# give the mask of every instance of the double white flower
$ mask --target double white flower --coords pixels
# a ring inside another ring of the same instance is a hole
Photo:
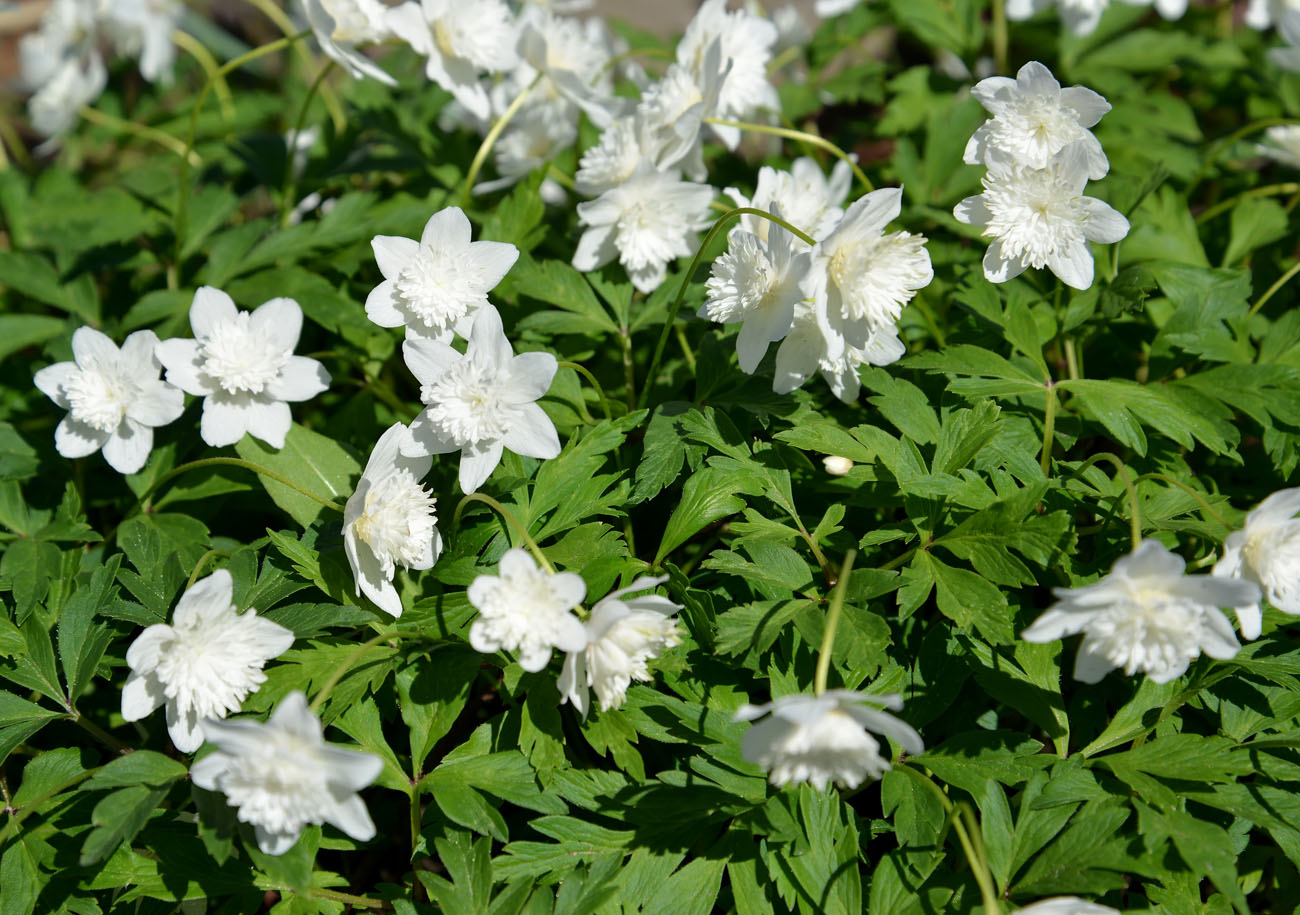
[[[72,336],[73,361],[53,364],[35,373],[34,385],[68,413],[55,428],[56,450],[66,458],[82,458],[102,449],[106,462],[121,474],[132,474],[143,468],[153,447],[153,429],[175,421],[184,410],[184,396],[180,389],[159,379],[161,364],[154,354],[159,340],[152,331],[137,331],[126,338],[120,350],[106,335],[90,327],[81,327]]]
[[[830,782],[852,789],[867,778],[878,779],[891,768],[889,761],[880,755],[880,744],[867,730],[895,739],[907,754],[915,755],[925,751],[920,735],[907,723],[874,706],[897,710],[903,706],[898,694],[875,695],[837,688],[818,695],[797,694],[784,696],[762,706],[744,705],[734,714],[737,721],[753,721],[768,716],[745,732],[741,747],[744,757],[769,772],[769,780],[778,787],[806,782],[821,790]]]
[[[539,672],[548,664],[554,648],[571,653],[586,647],[588,636],[582,622],[571,611],[585,598],[586,586],[580,575],[570,572],[551,573],[541,570],[525,550],[515,548],[507,551],[499,561],[499,575],[478,575],[468,588],[468,600],[481,614],[470,627],[469,642],[478,652],[491,653],[501,650],[516,652],[521,667],[528,672]]]
[[[175,608],[171,625],[157,623],[145,629],[129,647],[125,658],[131,672],[122,691],[121,712],[125,721],[139,721],[164,704],[169,734],[178,751],[192,754],[204,740],[199,726],[204,719],[220,718],[239,710],[244,699],[265,681],[264,663],[290,649],[295,633],[278,624],[258,616],[253,608],[238,614],[233,603],[233,585],[230,573],[223,568],[200,580],[184,593]]]
[[[420,482],[431,468],[432,456],[405,456],[400,449],[404,442],[411,448],[409,432],[405,425],[397,423],[384,432],[376,444],[354,492],[346,504],[343,522],[344,549],[354,576],[357,595],[363,593],[381,609],[395,617],[402,614],[402,603],[392,583],[397,566],[419,570],[431,568],[441,552],[442,540],[436,525],[435,499]]]
[[[377,755],[325,743],[320,720],[312,713],[302,692],[296,690],[285,697],[265,723],[247,719],[224,721],[209,719],[202,723],[204,736],[218,749],[192,765],[189,774],[198,787],[223,793],[241,821],[253,825],[259,847],[267,854],[280,855],[292,848],[307,825],[329,823],[358,841],[369,841],[377,832],[365,805],[356,792],[374,782],[384,765]]]
[[[587,644],[582,650],[568,652],[558,684],[562,703],[568,700],[584,718],[589,711],[589,689],[595,690],[601,709],[605,711],[621,706],[626,699],[626,691],[633,680],[644,682],[651,679],[647,663],[661,655],[664,649],[681,643],[673,616],[682,607],[666,597],[650,594],[624,599],[627,594],[652,588],[667,580],[666,576],[637,578],[629,586],[610,593],[595,604],[585,625]]]
[[[370,77],[390,86],[397,85],[396,80],[356,49],[357,45],[378,42],[390,36],[391,32],[385,20],[387,8],[380,0],[298,0],[323,52],[339,64],[354,78]]]
[[[1053,589],[1058,601],[1020,635],[1029,642],[1048,642],[1081,632],[1085,634],[1076,658],[1073,677],[1087,683],[1098,683],[1111,669],[1119,668],[1129,675],[1144,671],[1155,683],[1164,683],[1183,675],[1191,660],[1203,653],[1220,660],[1233,658],[1240,648],[1228,618],[1217,608],[1246,606],[1259,600],[1259,588],[1251,582],[1212,576],[1185,576],[1185,561],[1156,540],[1144,540],[1133,553],[1116,561],[1110,574],[1093,584],[1073,589]]]
[[[409,337],[402,346],[406,363],[421,385],[421,399],[426,407],[410,426],[410,439],[400,445],[402,453],[412,457],[461,451],[459,478],[463,493],[472,493],[493,473],[505,447],[517,454],[545,459],[559,455],[560,446],[554,425],[536,401],[548,391],[558,365],[553,355],[536,351],[515,355],[505,336],[497,310],[489,305],[479,308],[463,355],[442,341],[420,337]]]
[[[190,311],[190,321],[195,339],[172,339],[159,343],[155,352],[167,371],[167,380],[190,394],[204,397],[200,429],[203,440],[214,448],[237,443],[248,432],[275,448],[282,448],[293,419],[287,402],[307,401],[328,388],[330,375],[316,359],[293,355],[302,327],[302,310],[294,300],[287,298],[272,299],[250,313],[238,310],[229,295],[211,286],[197,289]]]
[[[1243,529],[1230,534],[1225,541],[1223,557],[1213,567],[1213,575],[1228,578],[1239,578],[1258,585],[1269,602],[1278,609],[1290,615],[1300,615],[1300,517],[1300,488],[1292,488],[1273,493],[1247,515]],[[1243,636],[1251,640],[1260,636],[1262,621],[1260,604],[1257,600],[1236,606],[1235,610]]]

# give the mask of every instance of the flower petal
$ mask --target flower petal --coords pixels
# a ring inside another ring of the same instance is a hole
[[[535,402],[516,408],[515,420],[506,431],[500,443],[497,444],[498,454],[502,444],[516,454],[544,459],[554,458],[560,453],[561,447],[553,422]]]
[[[78,458],[85,457],[99,450],[109,440],[111,433],[101,431],[74,419],[69,414],[61,420],[55,431],[55,441],[56,449],[64,458]]]
[[[70,361],[52,364],[35,373],[33,380],[36,387],[61,408],[70,410],[70,404],[63,390],[65,386],[77,379],[81,373],[75,362]]]
[[[121,704],[121,713],[124,720],[129,722],[141,720],[149,715],[166,701],[165,685],[153,673],[141,674],[133,671],[128,677],[122,691]]]
[[[138,423],[150,427],[164,426],[178,419],[184,411],[184,393],[180,388],[156,379],[140,387],[138,395],[127,405],[126,416]]]
[[[378,235],[373,238],[371,243],[380,271],[387,281],[394,281],[413,259],[419,255],[420,243],[406,237]],[[369,313],[369,304],[366,309]]]
[[[203,286],[196,291],[189,313],[191,327],[196,337],[206,339],[218,325],[235,321],[239,310],[229,295],[215,287]]]
[[[83,368],[102,366],[116,366],[121,352],[109,337],[94,328],[84,326],[77,329],[72,336],[72,349],[77,365]]]
[[[283,449],[285,442],[285,438],[292,424],[291,411],[287,403],[279,400],[270,401],[253,398],[246,412],[249,433],[274,448]]]
[[[303,317],[301,307],[293,298],[279,297],[266,302],[251,312],[249,320],[249,328],[256,334],[269,340],[278,348],[285,351],[292,351],[297,345],[301,332]]]
[[[279,401],[300,402],[308,400],[328,389],[332,377],[319,361],[307,357],[294,355],[290,357],[277,376],[266,388],[266,394]]]
[[[204,399],[200,425],[200,431],[203,441],[213,447],[221,447],[234,444],[240,440],[248,430],[251,401],[247,397],[238,399],[219,392],[209,395]]]
[[[464,495],[472,493],[488,479],[499,464],[503,448],[502,441],[493,441],[471,449],[468,445],[463,449],[459,470],[459,480]]]
[[[137,423],[129,419],[124,419],[112,433],[103,446],[103,455],[107,463],[120,473],[127,475],[136,473],[145,465],[153,446],[153,431],[151,427]]]

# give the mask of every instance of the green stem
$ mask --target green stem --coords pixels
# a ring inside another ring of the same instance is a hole
[[[631,334],[628,327],[619,327],[619,339],[624,375],[626,404],[629,413],[637,408],[637,400],[635,376],[635,363],[631,343]]]
[[[674,325],[675,336],[682,350],[683,356],[686,360],[689,371],[693,374],[696,372],[696,358],[687,338],[684,328],[680,325]]]
[[[176,138],[160,130],[123,119],[87,106],[80,111],[81,116],[92,123],[123,133],[129,134],[162,146],[196,166],[202,163],[200,157]]]
[[[293,166],[296,146],[302,134],[311,103],[325,79],[335,66],[334,59],[328,59],[310,85],[300,108],[292,133],[286,140],[288,144],[285,166],[285,175],[281,197],[281,224],[283,228],[288,226],[296,201],[298,177]]]
[[[133,748],[114,737],[106,731],[87,719],[78,711],[74,709],[70,712],[70,718],[74,723],[111,748],[121,756],[133,752]]]
[[[845,556],[839,575],[831,595],[825,628],[819,651],[814,683],[814,691],[817,696],[823,694],[826,689],[832,655],[833,644],[841,613],[851,569],[856,553],[855,549],[849,549]]]
[[[481,502],[494,510],[513,527],[542,567],[554,575],[556,570],[527,530],[516,517],[499,502],[491,497],[481,493],[472,493],[465,496],[458,505],[453,515],[451,528],[457,531],[464,510],[471,502]]]
[[[645,407],[657,370],[675,321],[683,303],[687,288],[704,254],[718,234],[730,221],[743,215],[754,215],[768,220],[782,227],[812,247],[817,241],[783,219],[763,210],[750,207],[735,207],[718,218],[697,250],[687,270],[683,275],[679,291],[670,309],[654,351],[640,396],[636,403],[637,407]]]
[[[1135,486],[1129,475],[1128,470],[1121,460],[1116,456],[1110,453],[1100,453],[1090,457],[1071,472],[1081,477],[1083,472],[1089,467],[1101,461],[1109,461],[1116,468],[1117,474],[1121,479],[1125,488],[1130,507],[1130,530],[1132,547],[1135,551],[1142,542],[1141,529],[1141,523],[1138,499]]]
[[[603,388],[599,382],[591,372],[582,365],[567,361],[561,361],[557,363],[557,368],[568,368],[583,375],[595,391],[600,401],[607,420],[612,420],[612,411]],[[588,413],[587,420],[592,419]],[[582,406],[585,413],[585,402]]]
[[[747,131],[765,134],[802,141],[826,150],[847,163],[859,181],[868,192],[875,190],[874,186],[853,158],[840,147],[818,135],[793,129],[717,118],[708,116],[704,122],[718,126],[732,127]]]
[[[1213,144],[1200,168],[1190,181],[1185,196],[1189,199],[1192,192],[1199,184],[1222,153],[1238,141],[1249,135],[1274,126],[1284,126],[1300,123],[1296,118],[1267,118],[1247,124]]]
[[[1255,315],[1276,293],[1300,271],[1300,261],[1297,261],[1276,281],[1266,291],[1251,308],[1248,313],[1248,317]]]
[[[992,46],[996,72],[1005,75],[1008,71],[1008,27],[1005,9],[1005,0],[993,0],[992,9]]]
[[[307,890],[306,894],[308,898],[324,900],[342,903],[358,908],[376,910],[387,910],[392,908],[392,904],[386,900],[358,896],[329,889],[316,887]]]
[[[548,163],[547,170],[547,176],[571,191],[575,190],[576,186],[573,178],[562,171],[553,164]]]
[[[1178,487],[1193,497],[1203,510],[1217,521],[1222,526],[1230,529],[1231,527],[1224,517],[1214,508],[1207,501],[1201,494],[1187,484],[1171,476],[1156,471],[1138,476],[1135,481],[1135,485],[1147,479],[1157,479]]]
[[[188,578],[185,588],[186,591],[193,587],[207,561],[216,556],[225,556],[229,554],[225,551],[216,549],[210,549],[200,556]]]
[[[1249,189],[1209,207],[1197,216],[1195,220],[1197,224],[1201,224],[1230,209],[1239,202],[1248,198],[1274,196],[1294,194],[1300,190],[1300,182],[1287,182]]]
[[[933,313],[927,304],[923,295],[918,291],[911,300],[911,304],[915,305],[917,309],[921,314],[926,325],[939,348],[944,348],[946,344],[946,338],[939,326]]]
[[[917,552],[917,548],[911,548],[902,554],[878,567],[879,571],[890,571],[908,562]]]
[[[1054,441],[1055,420],[1058,398],[1055,386],[1049,381],[1046,387],[1046,401],[1042,450],[1040,460],[1040,466],[1045,476],[1050,476],[1052,450]]]
[[[353,652],[334,670],[313,699],[310,708],[313,714],[318,715],[320,710],[332,689],[336,686],[352,667],[364,654],[384,641],[397,638],[399,633],[392,629],[379,632],[370,639],[355,648]]]
[[[101,771],[104,766],[96,766],[69,778],[41,792],[39,796],[31,799],[20,809],[13,813],[0,831],[0,847],[4,847],[8,838],[29,815],[37,810],[48,800],[68,789],[77,785]]]
[[[186,471],[213,466],[230,466],[244,468],[277,482],[341,514],[344,510],[337,503],[310,491],[270,469],[241,459],[224,457],[202,459],[183,464],[160,476],[145,492],[137,502],[142,505],[162,484]]]
[[[519,111],[544,74],[539,73],[514,99],[492,125],[477,151],[467,173],[462,199],[467,207],[471,197],[475,181],[481,168],[495,143],[510,121]]]
[[[202,43],[188,33],[178,29],[172,32],[172,40],[176,45],[190,54],[204,71],[209,79],[215,81],[215,89],[224,120],[228,123],[234,120],[235,114],[232,93],[224,77],[219,72],[219,65],[213,56]]]

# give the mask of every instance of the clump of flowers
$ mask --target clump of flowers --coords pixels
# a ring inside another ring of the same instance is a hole
[[[477,651],[488,653],[504,650],[516,653],[521,667],[528,672],[539,672],[547,665],[554,649],[570,652],[579,652],[587,645],[588,635],[583,623],[571,611],[585,598],[586,586],[581,576],[571,572],[553,573],[541,570],[525,550],[514,548],[504,553],[498,565],[499,575],[480,575],[469,585],[468,598],[480,615],[470,627],[469,642]]]

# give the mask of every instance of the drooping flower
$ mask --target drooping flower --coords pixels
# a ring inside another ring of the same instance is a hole
[[[665,597],[651,594],[625,599],[626,594],[652,588],[667,580],[666,576],[637,578],[629,586],[610,593],[595,604],[585,626],[588,641],[584,649],[568,653],[558,684],[562,702],[569,701],[584,718],[589,710],[589,689],[595,690],[601,709],[605,711],[621,706],[625,702],[627,690],[633,680],[644,682],[652,679],[646,663],[660,656],[664,649],[681,643],[672,615],[682,607]]]
[[[679,64],[672,64],[661,79],[646,89],[635,110],[638,132],[648,157],[659,170],[678,168],[694,181],[703,181],[708,175],[703,160],[703,130],[706,118],[714,115],[717,108],[722,74],[708,68],[698,75]],[[709,47],[708,60],[715,61],[720,57],[720,46],[716,41]]]
[[[416,52],[426,57],[426,77],[451,93],[474,117],[488,118],[492,109],[488,93],[479,80],[480,72],[506,72],[516,65],[517,28],[508,6],[500,0],[409,0],[385,12],[386,23],[393,33],[405,39]]]
[[[392,583],[397,566],[419,570],[431,568],[441,552],[442,540],[436,525],[435,499],[420,482],[432,466],[432,456],[407,456],[400,451],[403,442],[409,443],[409,429],[398,422],[385,431],[375,446],[354,492],[346,504],[343,525],[344,548],[354,576],[357,595],[363,593],[381,609],[395,617],[402,614],[402,603]]]
[[[365,306],[368,318],[383,327],[405,326],[409,335],[449,341],[454,333],[466,338],[480,309],[488,303],[487,293],[498,284],[519,257],[519,251],[513,244],[490,241],[472,241],[471,224],[461,209],[453,206],[439,211],[429,218],[419,241],[397,236],[375,236],[371,243],[384,280],[369,293]]]
[[[329,823],[357,841],[368,841],[377,833],[364,803],[356,792],[374,782],[384,766],[380,756],[324,742],[322,725],[299,690],[286,695],[265,724],[248,718],[225,721],[206,719],[202,725],[204,737],[218,749],[195,763],[190,770],[191,780],[203,789],[221,792],[237,811],[238,820],[253,825],[259,847],[266,854],[282,855],[294,845],[307,825]]]
[[[744,705],[734,714],[737,721],[753,721],[767,715],[744,734],[741,747],[744,757],[769,772],[769,780],[778,787],[808,782],[821,791],[830,781],[844,788],[854,788],[867,778],[878,779],[892,766],[880,753],[880,744],[867,730],[895,739],[909,755],[921,754],[925,749],[919,734],[908,724],[874,705],[897,711],[903,706],[899,694],[875,695],[837,688],[818,695],[797,694],[784,696],[762,706]]]
[[[243,700],[267,679],[262,669],[267,661],[287,651],[294,641],[294,632],[257,614],[253,608],[238,614],[233,603],[231,574],[223,568],[196,582],[178,601],[171,624],[155,624],[145,629],[128,648],[126,660],[131,672],[122,691],[121,712],[126,721],[138,721],[165,704],[168,730],[175,747],[186,754],[196,751],[203,741],[200,722],[239,711]]]
[[[1089,89],[1077,86],[1063,89],[1047,67],[1032,60],[1019,70],[1015,79],[998,76],[988,77],[975,85],[970,92],[994,116],[975,131],[965,150],[964,161],[971,164],[987,164],[991,148],[999,150],[1021,165],[1037,169],[1047,168],[1054,156],[1071,143],[1079,143],[1086,160],[1089,178],[1100,179],[1106,175],[1109,164],[1101,145],[1090,130],[1111,107],[1103,97]]]
[[[121,474],[132,474],[142,469],[153,446],[153,429],[174,422],[184,410],[183,391],[160,379],[161,365],[154,352],[159,340],[151,330],[138,331],[128,336],[120,349],[101,331],[82,326],[72,336],[73,361],[53,364],[37,372],[33,380],[37,388],[68,413],[55,429],[55,448],[66,458],[86,457],[102,448],[105,461]]]
[[[387,7],[379,0],[298,0],[323,52],[337,63],[354,78],[370,77],[390,86],[397,85],[396,80],[367,57],[356,49],[357,45],[372,43],[386,39],[391,33],[385,18]]]
[[[1118,910],[1081,899],[1077,897],[1057,897],[1040,901],[1016,910],[1017,915],[1120,915]]]
[[[1147,538],[1130,554],[1116,561],[1110,574],[1090,585],[1072,589],[1053,589],[1058,601],[1020,635],[1030,642],[1048,642],[1079,633],[1085,634],[1076,658],[1073,677],[1087,683],[1098,683],[1113,667],[1132,675],[1142,670],[1156,683],[1166,683],[1183,674],[1191,661],[1203,653],[1220,660],[1233,657],[1241,647],[1227,618],[1218,608],[1243,606],[1259,601],[1259,588],[1252,582],[1222,577],[1184,575],[1185,561],[1157,541]]]
[[[812,267],[817,283],[814,294],[832,330],[843,337],[849,346],[864,350],[873,336],[894,327],[905,304],[934,277],[925,237],[902,231],[884,234],[885,226],[901,214],[902,188],[884,188],[866,194],[850,206],[837,226],[812,251]],[[839,355],[831,349],[832,358]]]
[[[499,576],[479,575],[469,586],[468,599],[481,615],[470,627],[469,642],[479,652],[490,653],[502,650],[516,653],[520,666],[526,671],[537,672],[546,666],[554,649],[576,653],[586,646],[588,635],[581,621],[571,611],[585,598],[586,586],[580,575],[570,572],[551,573],[541,570],[525,550],[516,548],[506,551],[499,563]]]
[[[1228,578],[1238,578],[1257,584],[1268,601],[1279,610],[1290,615],[1300,615],[1300,517],[1300,488],[1292,488],[1273,493],[1248,514],[1242,529],[1230,534],[1225,541],[1223,555],[1213,568],[1213,575]],[[1256,601],[1235,607],[1243,637],[1253,639],[1260,635],[1262,622],[1260,604]]]
[[[233,445],[248,432],[275,448],[282,448],[292,421],[289,402],[307,401],[328,388],[330,376],[318,360],[292,354],[301,332],[302,310],[293,299],[276,297],[251,312],[239,311],[228,294],[208,286],[197,289],[189,314],[195,339],[170,339],[157,344],[156,355],[167,370],[167,380],[190,394],[204,397],[200,430],[203,441],[214,447]]]
[[[736,344],[740,368],[747,373],[754,373],[771,343],[783,339],[791,328],[797,303],[805,297],[804,284],[810,268],[811,256],[807,250],[795,252],[793,235],[779,226],[773,226],[766,241],[743,231],[729,237],[729,250],[714,261],[707,285],[707,295],[698,316],[724,324],[743,322]]]
[[[1017,164],[996,151],[989,153],[989,168],[983,179],[984,194],[966,198],[953,209],[960,222],[982,227],[984,236],[992,239],[983,261],[985,277],[992,282],[1003,283],[1031,267],[1046,267],[1073,289],[1087,289],[1093,281],[1094,261],[1088,242],[1113,243],[1128,235],[1129,222],[1106,202],[1082,195],[1089,173],[1087,154],[1079,144],[1072,144],[1059,152],[1044,170]]]
[[[1268,128],[1265,132],[1264,142],[1256,145],[1256,152],[1291,168],[1300,169],[1300,125],[1281,125]]]
[[[504,447],[519,455],[548,459],[557,456],[561,448],[553,423],[536,402],[547,392],[558,366],[554,355],[537,351],[514,355],[495,308],[488,306],[479,308],[464,355],[441,341],[419,337],[408,338],[402,346],[406,363],[421,385],[421,399],[426,407],[410,426],[410,439],[401,444],[402,453],[412,456],[461,452],[459,476],[462,492],[473,493],[491,474],[499,462]]]
[[[676,171],[659,171],[648,159],[642,159],[631,176],[596,199],[577,205],[580,222],[585,228],[572,260],[573,266],[584,272],[598,269],[616,258],[623,265],[636,288],[645,293],[652,292],[663,281],[668,261],[693,253],[698,231],[709,225],[708,208],[714,192],[709,186],[682,181]]]

